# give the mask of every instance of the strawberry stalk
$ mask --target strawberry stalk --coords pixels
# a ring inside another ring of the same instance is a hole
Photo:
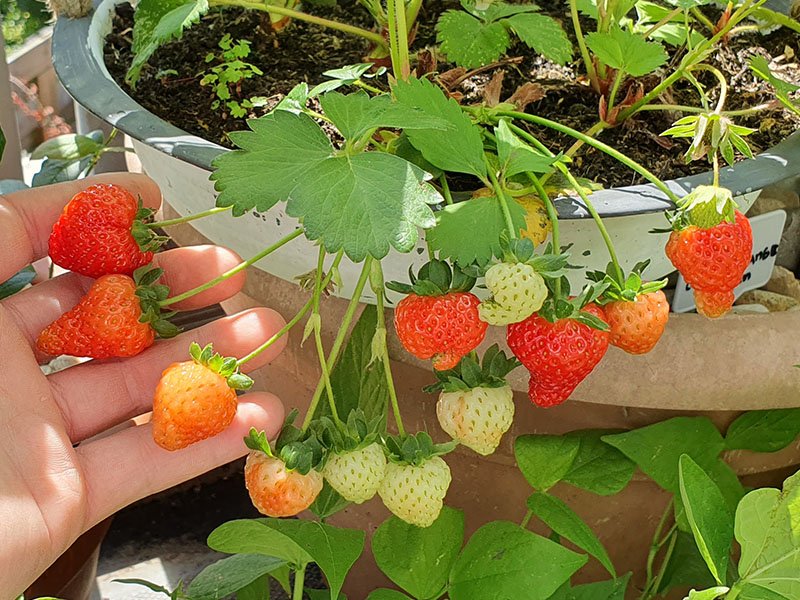
[[[313,298],[308,301],[289,322],[260,346],[247,355],[238,360],[237,364],[240,366],[256,357],[276,342],[285,335],[296,325],[300,322],[311,309],[313,305]],[[328,285],[333,277],[333,273],[338,266],[342,258],[341,251],[335,258],[330,271],[322,281],[323,290]]]
[[[499,182],[489,161],[487,156],[484,154],[484,161],[486,164],[489,177],[498,200],[500,203],[506,224],[506,228],[510,239],[516,239],[518,236],[513,224],[513,222],[508,205],[505,192],[502,186]]]
[[[391,370],[391,365],[386,344],[385,301],[385,296],[384,279],[381,261],[374,261],[372,265],[370,279],[371,287],[377,298],[377,323],[376,334],[382,341],[380,352],[380,359],[382,362],[396,424],[398,429],[398,433],[401,437],[405,437],[405,430],[402,420],[396,391]],[[373,360],[376,358],[373,353]],[[368,257],[368,262],[372,262]],[[382,331],[382,336],[378,333]]]
[[[321,377],[327,393],[328,401],[334,421],[338,424],[342,424],[338,414],[330,378],[330,373],[326,358],[321,336],[321,321],[319,313],[319,308],[322,289],[322,282],[326,252],[324,246],[320,244],[320,248],[315,280],[315,286],[312,298],[312,315],[308,324],[312,326],[315,345],[321,368]]]
[[[558,213],[553,203],[540,180],[532,173],[528,173],[528,176],[545,206],[552,228],[552,241],[553,251],[558,254],[561,250],[560,243],[560,234],[558,218]],[[559,278],[554,283],[554,290],[557,297],[561,296],[561,279]]]
[[[356,312],[360,302],[360,298],[369,277],[370,271],[368,261],[370,260],[368,256],[358,280],[347,308],[341,325],[332,346],[326,362],[327,369],[332,369],[338,358],[344,343],[348,331]],[[325,387],[325,383],[321,378],[318,383],[301,428],[304,433],[307,430],[313,418]],[[341,251],[337,257],[337,259],[341,259]]]
[[[298,228],[290,234],[266,248],[257,254],[215,278],[199,286],[179,295],[162,300],[159,304],[162,308],[182,301],[194,296],[215,286],[242,271],[278,249],[292,240],[303,234],[303,228]]]
[[[303,600],[304,587],[306,564],[303,564],[302,566],[295,570],[293,589],[292,600]]]
[[[145,224],[147,228],[153,229],[162,228],[189,222],[217,214],[223,212],[229,211],[232,207],[228,206],[229,207],[216,207],[194,214],[167,220],[149,223]]]

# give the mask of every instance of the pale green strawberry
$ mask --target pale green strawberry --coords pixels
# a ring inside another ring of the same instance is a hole
[[[376,441],[363,448],[339,454],[330,455],[323,470],[323,475],[331,486],[335,490],[344,498],[349,501],[360,504],[372,498],[378,490],[386,472],[387,463],[383,448]]]
[[[386,475],[378,491],[385,506],[396,516],[406,522],[419,527],[428,527],[437,519],[442,508],[444,499],[451,481],[451,473],[447,464],[440,456],[432,456],[419,466],[390,462],[387,466]]]
[[[513,400],[513,393],[509,385],[499,387],[479,387],[462,391],[442,392],[437,403],[437,416],[442,429],[456,441],[482,455],[492,454],[498,446],[503,435],[510,427],[513,421],[515,406]]]
[[[548,293],[543,277],[535,271],[531,265],[523,263],[499,263],[489,268],[485,275],[485,284],[492,294],[492,298],[482,302],[478,307],[480,319],[492,325],[501,326],[523,321],[542,307]]]

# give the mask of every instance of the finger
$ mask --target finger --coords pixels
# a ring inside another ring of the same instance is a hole
[[[96,183],[113,183],[124,187],[136,197],[140,197],[146,207],[159,208],[161,200],[161,193],[154,181],[144,175],[127,173],[116,173],[90,177],[82,180],[23,190],[0,197],[0,238],[3,242],[3,252],[0,256],[0,282],[5,281],[25,266],[47,255],[49,238],[53,225],[58,219],[63,208],[76,193]]]
[[[153,393],[163,370],[173,362],[189,360],[188,348],[191,341],[196,341],[202,346],[213,342],[215,351],[225,356],[243,357],[256,348],[282,328],[285,322],[277,312],[266,308],[257,308],[218,320],[196,330],[157,344],[136,357],[124,360],[85,363],[49,376],[55,399],[62,413],[70,439],[76,442],[86,439],[134,416],[150,411],[152,407]],[[243,370],[250,371],[266,364],[277,356],[286,345],[285,337],[244,365]]]
[[[46,281],[5,299],[1,302],[13,315],[19,327],[25,334],[30,344],[34,344],[41,331],[65,312],[77,304],[93,283],[93,279],[72,273],[68,273],[51,280]],[[162,282],[170,287],[171,295],[176,295],[197,287],[242,263],[239,255],[230,250],[217,246],[205,245],[173,249],[156,255],[153,262],[164,270]],[[231,297],[240,291],[244,283],[245,273],[241,272],[213,287],[171,307],[183,310],[200,308],[218,303]]]
[[[277,396],[266,393],[251,393],[241,397],[236,416],[230,427],[217,436],[192,445],[185,449],[172,452],[161,449],[153,442],[151,423],[126,429],[109,436],[79,446],[76,450],[82,466],[88,496],[87,529],[130,503],[185,481],[242,456],[248,451],[242,440],[251,427],[264,431],[273,439],[283,424],[284,408]]]

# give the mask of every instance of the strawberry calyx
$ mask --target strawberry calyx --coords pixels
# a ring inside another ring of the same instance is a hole
[[[463,358],[454,369],[443,371],[435,371],[438,382],[423,388],[426,393],[434,393],[440,391],[449,392],[468,391],[477,387],[492,388],[499,388],[508,385],[505,379],[507,375],[522,364],[514,357],[508,358],[496,343],[486,350],[480,363],[476,353],[472,352]]]
[[[455,441],[441,444],[434,444],[428,432],[419,432],[415,434],[408,434],[404,436],[387,436],[384,440],[384,444],[387,451],[387,458],[394,463],[416,466],[421,466],[432,457],[445,455],[454,450],[459,443]]]
[[[299,414],[298,409],[293,409],[286,418],[282,429],[275,442],[273,450],[264,432],[258,432],[252,427],[248,436],[244,438],[245,445],[252,450],[262,452],[268,456],[281,460],[288,471],[296,471],[303,475],[307,475],[312,469],[317,469],[322,466],[325,456],[325,449],[320,441],[316,432],[311,429],[304,431],[293,425]]]
[[[177,312],[162,312],[160,302],[167,298],[170,290],[168,286],[156,283],[163,276],[163,270],[148,264],[134,271],[133,278],[136,285],[136,295],[139,299],[142,313],[138,322],[146,323],[162,338],[170,338],[175,336],[180,332],[179,328],[168,320]]]
[[[196,342],[192,342],[189,351],[190,355],[195,362],[207,368],[225,378],[229,387],[235,390],[248,390],[254,383],[252,379],[246,375],[240,372],[237,359],[233,357],[224,357],[214,351],[211,343],[202,348]]]
[[[160,249],[170,238],[166,236],[159,235],[151,228],[148,225],[154,221],[155,210],[144,207],[141,196],[138,201],[138,208],[131,229],[131,234],[142,252],[154,252]]]
[[[374,443],[381,441],[382,425],[383,419],[378,416],[371,420],[367,419],[362,409],[358,408],[350,412],[346,423],[338,423],[329,417],[325,416],[313,423],[318,438],[327,451],[336,454],[341,454],[362,449]]]
[[[387,282],[386,287],[394,291],[405,294],[414,294],[420,296],[439,296],[454,292],[468,292],[475,284],[476,278],[468,274],[458,267],[451,268],[446,262],[439,260],[431,260],[420,268],[418,274],[414,275],[413,270],[409,267],[409,276],[410,284],[399,282]]]
[[[598,283],[605,283],[609,285],[596,302],[598,304],[603,305],[619,301],[627,301],[634,302],[641,295],[645,295],[662,289],[667,283],[667,279],[645,282],[642,278],[643,271],[649,266],[650,260],[648,259],[636,264],[622,283],[618,280],[613,263],[608,264],[606,271],[591,271],[586,274],[589,280]]]
[[[561,296],[555,293],[555,283],[547,279],[546,282],[552,293],[537,314],[552,323],[563,319],[573,319],[581,323],[601,331],[608,331],[610,327],[607,323],[590,312],[583,309],[588,305],[596,302],[608,288],[610,284],[605,281],[591,283],[586,285],[578,296],[570,297],[570,286],[567,278],[563,277],[560,281]]]
[[[704,229],[708,229],[716,226],[723,222],[733,223],[735,219],[735,212],[738,207],[730,189],[712,185],[701,185],[682,198],[676,211],[667,216],[671,220],[672,230],[679,231],[689,226],[694,226]]]

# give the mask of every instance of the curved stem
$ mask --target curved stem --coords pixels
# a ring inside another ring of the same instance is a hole
[[[358,79],[353,81],[353,85],[361,88],[372,93],[377,95],[381,95],[385,93],[385,92],[376,87],[370,85]]]
[[[517,233],[515,229],[507,201],[506,195],[494,172],[488,160],[484,156],[487,167],[488,174],[498,200],[500,203],[506,225],[510,239],[514,239],[518,237]]]
[[[609,115],[615,103],[619,88],[626,74],[621,69],[617,71],[609,96],[606,112]]]
[[[233,207],[230,206],[226,207],[217,207],[198,213],[181,217],[146,224],[147,227],[152,228],[162,228],[184,223],[196,220],[230,210]]]
[[[348,24],[322,18],[289,8],[247,0],[209,0],[209,6],[231,6],[257,10],[264,12],[277,14],[298,20],[303,21],[358,36],[373,42],[378,46],[385,47],[386,43],[384,39],[380,34]]]
[[[368,280],[370,271],[369,266],[365,264],[345,313],[343,320],[332,346],[327,361],[328,370],[332,370],[335,364],[344,343],[349,328],[359,304],[361,295]],[[302,426],[302,430],[305,431],[313,419],[315,413],[322,394],[325,388],[324,380],[320,379],[314,393]],[[341,251],[334,262],[334,266],[337,266],[342,256]]]
[[[520,524],[520,528],[526,529],[528,525],[534,514],[532,510],[528,509]]]
[[[642,34],[645,39],[649,38],[649,37],[659,29],[670,22],[684,10],[679,7],[671,11],[660,20],[652,26],[646,31]]]
[[[590,81],[593,88],[598,92],[600,88],[596,71],[592,60],[585,42],[584,36],[582,32],[576,0],[569,0],[570,11],[573,26],[578,42],[580,52]]]
[[[400,411],[399,404],[391,370],[391,363],[385,342],[384,344],[381,359],[383,366],[393,412],[399,435],[404,438],[406,434]],[[379,260],[374,264],[373,269],[376,274],[377,282],[373,282],[373,291],[375,292],[377,300],[377,330],[383,329],[385,333],[386,331],[384,297],[385,292],[384,287],[384,281],[382,267]]]
[[[303,228],[298,228],[293,232],[265,249],[249,259],[243,262],[213,279],[195,288],[176,296],[165,299],[158,304],[161,308],[180,302],[200,293],[215,286],[247,268],[281,247],[304,233]]]
[[[312,307],[312,301],[310,298],[296,315],[282,328],[260,346],[248,354],[237,361],[237,366],[241,366],[256,357],[276,342],[290,331],[309,311]]]
[[[713,33],[716,27],[714,23],[707,17],[696,7],[691,7],[690,11],[693,17],[705,26],[709,31],[709,32]]]
[[[656,186],[672,201],[677,203],[679,199],[660,179],[643,166],[615,149],[583,133],[554,121],[537,116],[515,111],[500,111],[496,114],[528,121],[559,131],[577,139],[609,155],[641,175]]]
[[[321,337],[319,314],[319,307],[322,290],[322,282],[326,252],[324,246],[320,245],[319,255],[315,281],[315,287],[312,299],[312,317],[316,320],[312,323],[313,327],[313,334],[318,357],[321,368],[321,377],[327,392],[328,400],[332,415],[336,423],[340,422],[330,379],[330,374]]]
[[[694,67],[698,70],[704,70],[712,73],[716,77],[720,84],[720,92],[719,97],[715,111],[716,113],[720,114],[727,98],[728,86],[727,82],[723,74],[716,68],[710,65],[701,64]]]
[[[303,600],[306,565],[305,564],[295,571],[294,579],[292,600]]]
[[[410,0],[405,11],[406,31],[409,35],[413,29],[420,10],[422,5],[422,0]]]

